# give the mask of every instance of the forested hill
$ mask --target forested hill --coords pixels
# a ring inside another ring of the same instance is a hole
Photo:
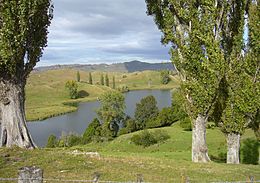
[[[88,71],[97,71],[116,72],[132,72],[150,70],[174,70],[174,68],[171,62],[165,63],[149,63],[137,61],[133,61],[129,62],[112,64],[92,64],[94,65],[88,64],[82,65],[78,64],[68,65],[55,65],[51,66],[39,67],[35,68],[35,71],[58,70],[56,69],[72,69]]]

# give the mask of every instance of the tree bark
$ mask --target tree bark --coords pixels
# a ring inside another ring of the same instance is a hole
[[[228,133],[226,137],[228,149],[227,156],[227,163],[230,164],[239,164],[239,157],[240,141],[240,134],[232,133]]]
[[[208,150],[206,142],[206,124],[208,117],[209,116],[204,116],[200,114],[199,114],[196,119],[196,120],[193,121],[192,138],[192,161],[195,162],[205,163],[210,161],[210,159],[208,155]]]
[[[17,146],[23,148],[31,149],[35,147],[35,146],[29,133],[27,127],[25,117],[24,103],[25,99],[24,94],[24,83],[16,83],[5,81],[0,81],[0,118],[1,128],[0,147],[8,147]]]

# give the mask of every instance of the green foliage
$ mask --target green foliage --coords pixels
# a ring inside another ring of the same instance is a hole
[[[163,108],[161,112],[159,114],[157,118],[158,122],[159,120],[160,127],[169,126],[170,126],[175,122],[178,120],[178,119],[175,113],[174,114],[174,109],[171,107],[167,107],[169,108]]]
[[[80,73],[81,72],[77,71],[77,82],[80,82]]]
[[[129,91],[129,87],[126,85],[122,85],[120,86],[116,89],[120,92],[124,93]]]
[[[82,137],[78,135],[72,134],[68,136],[67,137],[67,146],[69,147],[78,146],[76,145],[81,145],[82,143]]]
[[[208,122],[206,126],[207,129],[214,129],[216,126],[215,122]]]
[[[163,142],[170,138],[170,137],[166,132],[162,131],[150,132],[147,130],[145,130],[141,132],[132,136],[131,139],[131,140],[134,144],[139,145],[145,147],[147,147],[156,144],[160,142]]]
[[[180,121],[180,126],[186,131],[192,131],[192,123],[189,117],[187,117],[183,119]]]
[[[46,148],[55,148],[58,144],[57,137],[54,135],[50,135],[48,138],[48,142],[47,143]]]
[[[109,91],[101,96],[99,99],[101,106],[97,111],[97,113],[101,120],[103,120],[102,131],[102,136],[109,137],[114,137],[116,136],[119,129],[119,128],[118,124],[124,119],[125,115],[124,111],[125,107],[125,101],[124,95],[119,92],[113,91]]]
[[[137,131],[136,123],[134,119],[128,119],[126,122],[126,127],[127,133],[131,133]]]
[[[169,83],[170,82],[169,71],[167,70],[163,70],[160,72],[161,76],[161,83],[165,85]]]
[[[105,85],[109,87],[109,78],[107,73],[105,76]]]
[[[65,85],[65,88],[68,89],[70,98],[72,99],[76,99],[78,96],[78,86],[77,82],[76,82],[72,80],[68,81],[67,81]]]
[[[136,127],[138,130],[146,128],[147,123],[149,120],[153,120],[157,118],[159,111],[158,107],[157,106],[157,102],[153,95],[152,97],[152,95],[146,97],[142,99],[141,99],[140,103],[138,103],[136,104],[135,117],[136,123]]]
[[[118,137],[119,136],[129,133],[128,132],[127,128],[121,128],[118,133]]]
[[[93,85],[91,84],[93,84],[92,74],[93,73],[89,72],[89,84]]]
[[[101,74],[100,79],[100,84],[103,85],[104,85],[104,76],[105,75]]]
[[[116,87],[115,80],[115,76],[113,76],[113,80],[112,87],[114,90]]]
[[[253,164],[257,165],[259,160],[259,142],[257,140],[250,138],[252,139],[247,139],[243,141],[242,147],[240,153],[242,161],[242,163],[247,164]]]
[[[0,1],[0,79],[6,78],[10,78],[16,82],[24,82],[42,55],[44,47],[48,46],[47,45],[47,39],[48,29],[51,20],[53,16],[53,7],[51,4],[51,0],[43,0],[39,1],[31,0],[10,0],[6,1]]]
[[[88,126],[85,131],[83,135],[82,140],[83,144],[89,143],[95,139],[99,137],[100,137],[101,133],[101,124],[100,122],[96,117]]]

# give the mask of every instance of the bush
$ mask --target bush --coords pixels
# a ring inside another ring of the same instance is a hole
[[[154,133],[154,135],[155,139],[159,142],[163,142],[170,138],[170,137],[165,131],[161,130],[156,130]]]
[[[138,134],[133,135],[131,139],[131,140],[134,144],[139,145],[145,147],[147,147],[157,143],[158,142],[155,138],[153,134],[146,130],[144,130],[144,131]]]
[[[257,140],[250,138],[252,139],[247,139],[243,141],[240,155],[241,154],[242,163],[247,164],[253,164],[257,165],[259,160],[259,142]]]
[[[129,133],[128,132],[127,128],[121,128],[118,133],[118,137],[119,136]]]
[[[207,129],[214,129],[216,126],[217,125],[213,122],[208,122],[206,126]]]
[[[131,133],[137,131],[136,124],[135,120],[131,119],[129,119],[126,121],[126,125],[127,133]]]
[[[180,126],[186,131],[192,131],[192,124],[190,118],[188,118],[188,117],[180,121]]]
[[[171,137],[166,133],[160,130],[161,131],[152,132],[154,133],[147,131],[149,130],[145,130],[137,134],[133,135],[131,139],[131,140],[134,144],[139,145],[145,147],[147,147],[158,143],[159,142],[163,142]]]
[[[126,85],[122,85],[117,88],[118,91],[123,93],[128,92],[129,92],[129,87]]]
[[[83,135],[82,140],[83,144],[85,144],[89,143],[93,140],[95,136],[100,136],[101,126],[100,122],[96,117],[89,125],[86,129]]]
[[[169,71],[168,70],[165,70],[161,71],[161,83],[166,85],[167,84],[170,82]]]
[[[158,117],[154,120],[149,120],[147,123],[147,128],[155,128],[160,127],[171,126],[174,122],[178,121],[178,115],[177,117],[174,111],[173,107],[165,107],[167,108],[163,108],[161,112],[160,110]]]
[[[69,92],[69,95],[71,99],[77,99],[78,95],[77,89],[78,91],[78,85],[76,81],[70,80],[72,81],[67,81],[65,85],[65,88],[67,88]]]
[[[82,144],[82,137],[77,135],[72,134],[68,136],[67,139],[67,146],[70,147]]]
[[[48,141],[46,147],[49,148],[55,148],[58,144],[57,137],[54,135],[50,135],[48,139]]]

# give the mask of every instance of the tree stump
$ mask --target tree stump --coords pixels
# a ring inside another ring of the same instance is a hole
[[[19,168],[18,183],[43,183],[43,170],[37,167],[33,166],[34,167],[24,167],[20,169]]]

